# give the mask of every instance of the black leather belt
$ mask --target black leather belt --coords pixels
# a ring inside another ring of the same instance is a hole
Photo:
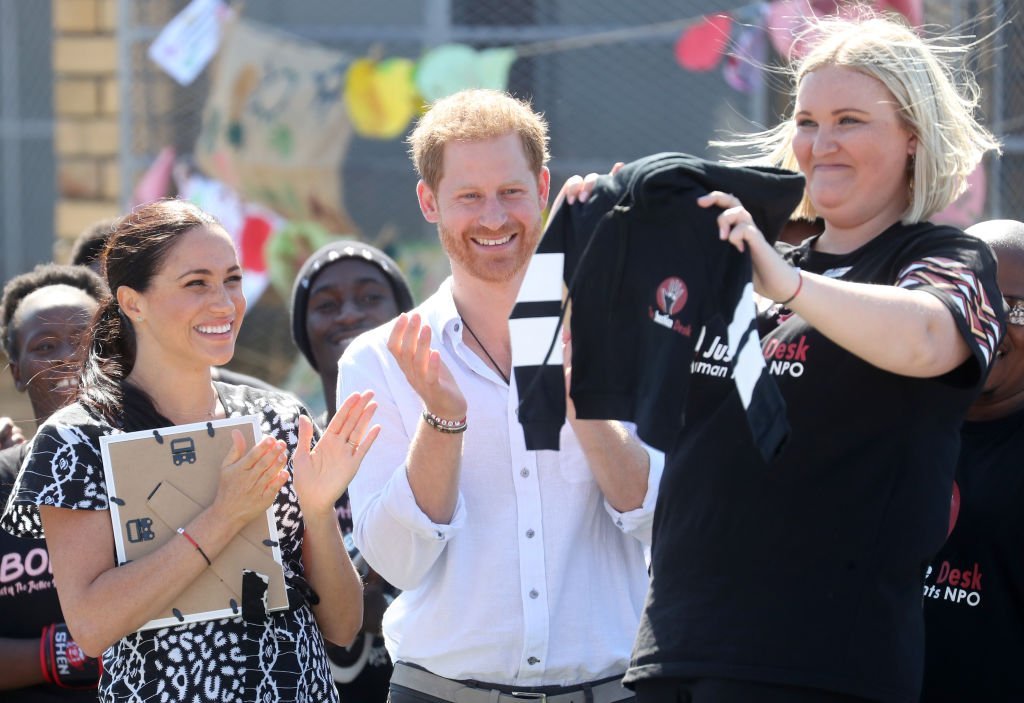
[[[566,688],[550,693],[533,690],[516,690],[512,687],[501,687],[506,690],[488,688],[486,684],[462,682],[441,677],[421,668],[399,662],[395,665],[391,680],[393,685],[419,692],[454,703],[522,703],[529,700],[540,701],[544,703],[616,703],[633,699],[635,694],[622,686],[620,677],[609,681]]]

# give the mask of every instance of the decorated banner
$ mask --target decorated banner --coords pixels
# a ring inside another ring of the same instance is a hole
[[[344,205],[341,165],[353,132],[343,97],[350,62],[347,56],[277,32],[243,19],[229,25],[220,51],[195,150],[196,161],[203,171],[234,189],[243,199],[264,204],[288,220],[311,220],[338,234],[356,231]]]

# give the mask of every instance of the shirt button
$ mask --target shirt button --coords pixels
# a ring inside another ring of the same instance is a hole
[[[529,665],[535,665],[539,663],[540,661],[538,658],[534,657],[530,656],[527,661]]]
[[[460,325],[459,323],[455,323],[454,327],[454,331],[458,332],[460,329]]]
[[[520,475],[524,478],[529,477],[530,473],[528,469],[524,467],[520,470]]]
[[[531,538],[532,539],[535,535],[535,531],[532,529],[528,529],[525,534],[527,538]]]
[[[616,525],[621,528],[623,527],[623,523],[621,519],[621,518],[616,520]]]
[[[444,538],[444,534],[440,531],[436,531],[436,536],[438,540],[443,540]]]
[[[539,596],[539,592],[535,589],[531,589],[529,593],[529,597],[532,599],[537,599]]]

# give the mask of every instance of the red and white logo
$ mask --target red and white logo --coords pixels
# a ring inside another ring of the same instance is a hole
[[[685,282],[681,279],[677,277],[671,277],[666,279],[659,285],[656,296],[658,306],[662,313],[667,316],[671,316],[679,313],[685,305],[688,297],[688,291]]]
[[[692,333],[692,327],[688,325],[682,325],[675,317],[683,310],[688,298],[688,290],[684,281],[677,277],[668,277],[660,283],[655,294],[655,301],[657,308],[649,307],[649,318],[657,324],[672,330],[684,336],[690,337]]]
[[[70,666],[77,670],[81,670],[87,662],[87,657],[76,642],[70,642],[65,649],[65,655]]]

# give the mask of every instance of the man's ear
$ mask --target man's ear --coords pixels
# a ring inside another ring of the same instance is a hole
[[[427,222],[435,224],[439,221],[440,217],[435,194],[425,182],[422,178],[417,185],[417,195],[420,208],[423,215]]]
[[[135,321],[144,316],[144,301],[141,295],[133,289],[127,286],[119,286],[115,294],[120,308],[123,313],[132,320]]]
[[[540,202],[540,206],[542,210],[547,206],[550,192],[550,171],[548,167],[544,166],[538,176],[538,191]]]

